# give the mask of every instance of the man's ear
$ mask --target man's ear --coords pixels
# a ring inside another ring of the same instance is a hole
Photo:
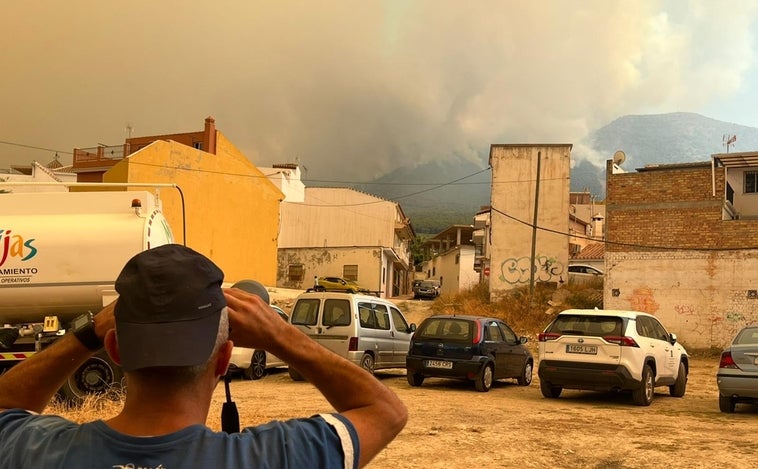
[[[106,334],[104,338],[104,346],[106,350],[112,361],[120,366],[121,365],[119,349],[118,348],[118,344],[116,336],[115,329],[110,329]]]
[[[219,349],[217,356],[216,363],[215,375],[218,377],[223,376],[226,374],[230,361],[232,352],[234,346],[232,340],[227,340]]]

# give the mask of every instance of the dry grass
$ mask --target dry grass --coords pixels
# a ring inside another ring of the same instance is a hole
[[[74,422],[81,423],[102,419],[108,419],[118,414],[122,410],[124,394],[123,391],[119,390],[100,395],[90,395],[79,401],[67,402],[61,398],[57,398],[45,409],[44,413],[60,415]]]
[[[501,318],[519,334],[535,337],[543,330],[558,311],[573,308],[602,308],[602,288],[595,284],[575,285],[565,285],[559,288],[546,284],[538,284],[534,291],[534,297],[530,299],[529,287],[523,287],[512,290],[499,300],[494,302],[489,301],[489,293],[486,285],[481,284],[468,291],[453,295],[443,295],[430,306],[434,314],[465,314]]]

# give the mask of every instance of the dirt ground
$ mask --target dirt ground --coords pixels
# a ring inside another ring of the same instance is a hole
[[[476,392],[470,384],[453,380],[427,379],[421,387],[413,388],[406,382],[404,369],[377,372],[377,377],[400,396],[409,409],[409,421],[404,430],[370,465],[377,468],[487,468],[510,467],[669,468],[758,467],[758,407],[738,405],[736,415],[719,413],[715,376],[719,360],[712,358],[692,360],[686,395],[682,398],[670,398],[667,387],[658,388],[652,406],[634,407],[628,394],[565,391],[559,399],[544,399],[540,393],[536,368],[531,386],[521,387],[510,381],[497,382],[488,394]],[[242,425],[249,425],[331,411],[329,404],[309,383],[291,381],[285,369],[278,369],[258,381],[234,380],[231,393],[239,409]],[[418,323],[427,313],[423,302],[408,301],[402,307],[410,321]],[[208,422],[211,427],[220,429],[219,415],[224,396],[223,387],[219,385]]]

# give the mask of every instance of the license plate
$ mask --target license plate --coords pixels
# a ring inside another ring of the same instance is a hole
[[[597,355],[597,345],[570,344],[566,344],[566,353],[590,354]]]
[[[448,361],[429,360],[427,361],[426,362],[426,367],[431,368],[452,369],[453,365],[453,363]]]

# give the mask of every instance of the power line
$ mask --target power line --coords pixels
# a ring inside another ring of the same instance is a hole
[[[74,153],[61,150],[52,149],[23,144],[14,142],[0,141],[0,144],[2,144],[20,147],[31,149],[39,150],[54,153],[60,153],[72,155]]]

